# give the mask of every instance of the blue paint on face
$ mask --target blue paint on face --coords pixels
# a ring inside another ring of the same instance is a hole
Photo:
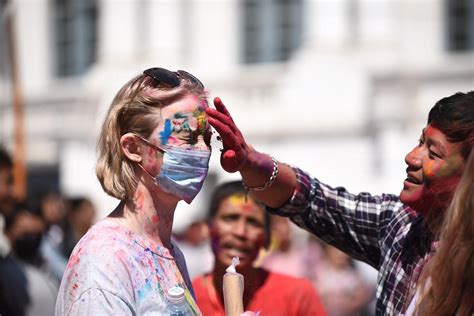
[[[160,137],[161,143],[162,145],[166,145],[171,134],[171,123],[170,119],[166,119],[165,122],[164,130],[161,132],[160,133]]]

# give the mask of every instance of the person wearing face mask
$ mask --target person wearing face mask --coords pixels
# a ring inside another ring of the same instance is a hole
[[[192,315],[202,315],[194,300],[194,294],[182,253],[171,239],[174,211],[180,200],[190,203],[199,192],[207,175],[209,159],[211,154],[210,141],[211,130],[206,118],[205,110],[208,106],[203,84],[191,74],[181,70],[175,72],[160,68],[151,68],[127,82],[117,93],[111,104],[102,127],[98,143],[98,158],[96,173],[102,187],[107,194],[120,200],[117,206],[109,215],[92,226],[75,247],[71,255],[61,284],[56,306],[56,315],[164,315],[169,305],[168,290],[179,286],[184,291],[187,308]]]
[[[11,219],[15,204],[15,199],[13,187],[13,160],[10,156],[9,152],[0,145],[0,315],[16,315],[20,316],[25,315],[27,306],[30,301],[27,286],[27,280],[24,269],[19,261],[13,254],[10,239],[6,234],[5,227],[7,223],[7,219]]]
[[[11,215],[7,218],[5,232],[11,243],[14,257],[20,262],[23,269],[26,280],[26,286],[27,300],[24,304],[24,315],[45,316],[54,314],[55,303],[59,285],[57,281],[49,272],[44,264],[43,259],[39,250],[45,226],[41,218],[36,214],[30,211],[26,205],[18,204],[14,209]],[[14,283],[9,286],[17,287]]]

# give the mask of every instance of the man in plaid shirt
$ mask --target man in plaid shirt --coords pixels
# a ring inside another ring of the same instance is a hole
[[[332,188],[299,169],[278,162],[273,158],[257,151],[247,144],[219,97],[214,100],[216,108],[206,110],[209,122],[221,135],[223,143],[221,163],[227,172],[240,172],[248,192],[265,204],[271,213],[289,217],[293,222],[355,258],[369,264],[378,270],[377,315],[397,315],[403,313],[413,297],[417,279],[425,263],[435,250],[436,238],[429,228],[441,220],[464,169],[464,164],[474,143],[474,91],[466,93],[456,93],[437,102],[429,113],[427,125],[423,130],[419,143],[406,157],[407,173],[403,188],[399,196],[387,194],[373,196],[367,193],[351,194],[341,187]]]

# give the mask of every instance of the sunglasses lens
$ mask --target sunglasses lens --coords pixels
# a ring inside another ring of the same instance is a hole
[[[157,83],[162,84],[168,87],[173,88],[179,86],[180,82],[179,77],[174,73],[166,69],[162,68],[152,68],[145,70],[143,73],[153,78]]]
[[[183,77],[187,78],[188,79],[192,82],[196,84],[201,88],[203,89],[204,87],[203,83],[197,78],[193,75],[188,72],[187,72],[183,70],[178,70],[177,73]]]
[[[200,88],[204,89],[204,85],[201,81],[191,74],[183,70],[178,70],[177,72],[173,72],[163,68],[151,68],[144,71],[143,73],[151,77],[159,84],[172,88],[179,86],[180,82],[180,76],[185,78],[193,83],[198,85]]]

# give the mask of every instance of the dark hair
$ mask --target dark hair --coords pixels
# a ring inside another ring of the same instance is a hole
[[[459,92],[453,95],[444,98],[438,101],[429,112],[428,119],[428,123],[436,127],[447,136],[448,140],[454,143],[462,143],[461,154],[466,160],[469,155],[474,141],[474,91],[469,91],[471,92],[463,93]]]
[[[211,197],[209,210],[207,218],[209,224],[213,220],[216,215],[222,201],[229,197],[233,195],[240,194],[243,196],[245,194],[245,190],[243,185],[241,181],[232,181],[221,184],[215,188]],[[265,246],[267,248],[271,239],[271,218],[270,214],[265,211],[264,212],[265,221],[264,225],[264,229],[267,236],[267,242]],[[255,202],[261,207],[264,211],[264,205],[258,202]],[[252,197],[247,197],[250,199]]]
[[[0,146],[0,168],[11,168],[13,167],[13,163],[11,158],[9,154],[4,148]]]
[[[67,200],[68,209],[68,213],[77,213],[77,212],[84,204],[89,203],[93,204],[92,203],[87,197],[83,196],[75,196],[77,197],[72,197]]]

